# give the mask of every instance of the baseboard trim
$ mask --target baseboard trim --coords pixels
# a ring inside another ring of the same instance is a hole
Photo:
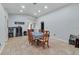
[[[54,39],[59,40],[63,42],[68,43],[68,41],[67,40],[58,38],[53,36]]]
[[[64,39],[56,39],[62,41],[63,42],[68,43],[68,41]]]

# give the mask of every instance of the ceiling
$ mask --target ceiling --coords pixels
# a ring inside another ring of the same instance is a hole
[[[35,17],[39,17],[44,15],[55,11],[56,10],[61,9],[61,8],[66,6],[70,4],[64,3],[2,3],[3,7],[6,9],[9,14],[22,14],[31,16]],[[21,7],[24,6],[24,8]],[[41,11],[38,11],[39,10]]]

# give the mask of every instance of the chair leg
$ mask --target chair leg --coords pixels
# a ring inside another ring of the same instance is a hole
[[[42,44],[43,49],[45,49],[45,43]]]
[[[47,46],[49,49],[49,44]]]
[[[31,43],[31,45],[34,45],[34,40],[32,40]]]
[[[49,49],[49,43],[47,41],[47,46]]]
[[[43,46],[42,46],[44,50],[45,48],[44,44]]]

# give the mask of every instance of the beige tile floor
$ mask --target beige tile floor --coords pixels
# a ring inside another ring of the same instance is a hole
[[[28,42],[27,36],[22,36],[24,37],[20,37],[10,38],[7,42],[7,43],[4,48],[1,54],[2,55],[73,55],[77,54],[75,55],[79,54],[79,48],[76,48],[72,45],[70,45],[66,43],[61,41],[54,38],[50,38],[50,48],[43,49],[42,47],[37,47],[29,45]]]

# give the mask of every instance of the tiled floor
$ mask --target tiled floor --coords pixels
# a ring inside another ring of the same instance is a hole
[[[43,49],[42,47],[37,47],[29,45],[28,42],[27,36],[25,36],[21,37],[11,38],[7,41],[7,43],[3,50],[1,54],[4,55],[68,55],[73,54],[71,55],[79,54],[79,48],[76,48],[73,46],[61,41],[53,38],[50,38],[50,48]]]

